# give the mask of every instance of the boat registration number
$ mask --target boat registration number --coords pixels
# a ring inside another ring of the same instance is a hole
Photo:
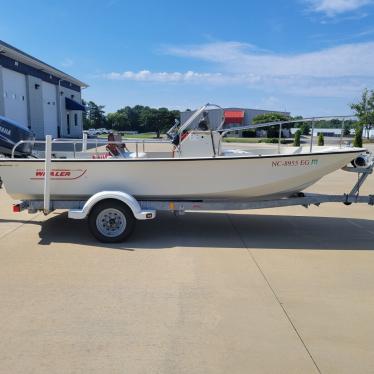
[[[300,167],[316,166],[318,163],[318,159],[311,159],[313,160],[306,159],[302,159],[300,160],[284,160],[272,161],[272,167],[295,167],[302,166]]]

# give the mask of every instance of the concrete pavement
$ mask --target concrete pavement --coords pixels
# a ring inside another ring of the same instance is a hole
[[[1,189],[0,199],[0,373],[331,373],[374,373],[374,250],[374,208],[367,206],[349,206],[332,204],[307,209],[300,207],[228,213],[191,213],[179,218],[164,212],[155,221],[139,222],[133,236],[123,244],[109,245],[99,244],[91,237],[85,222],[67,220],[66,213],[57,212],[47,216],[10,213],[11,201]],[[347,191],[355,179],[352,175],[339,171],[325,178],[313,187],[313,191],[334,193]],[[362,193],[374,193],[374,177],[370,176]]]

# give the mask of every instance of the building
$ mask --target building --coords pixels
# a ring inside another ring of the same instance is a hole
[[[27,54],[0,40],[0,114],[17,122],[21,125],[32,130],[37,139],[42,139],[47,135],[54,137],[69,137],[74,138],[82,136],[83,122],[82,114],[83,108],[81,98],[81,90],[87,87],[86,84],[71,76]]]
[[[280,113],[289,116],[290,114],[289,112],[285,112],[264,110],[243,108],[225,108],[223,113],[221,109],[208,109],[208,115],[209,123],[211,128],[214,129],[218,128],[224,120],[225,129],[230,127],[239,126],[244,126],[251,125],[254,117],[261,114],[274,113]],[[183,125],[195,112],[193,111],[185,111],[180,114],[181,125]],[[239,137],[242,135],[242,131],[233,131],[229,136],[235,136]],[[200,116],[193,121],[193,127],[196,127],[202,117],[202,113]]]

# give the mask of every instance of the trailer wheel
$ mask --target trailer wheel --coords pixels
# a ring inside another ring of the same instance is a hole
[[[135,226],[135,219],[133,214],[129,207],[123,203],[115,200],[107,200],[99,203],[94,206],[91,211],[88,218],[89,227],[93,235],[100,241],[106,243],[115,243],[124,241],[132,232]]]

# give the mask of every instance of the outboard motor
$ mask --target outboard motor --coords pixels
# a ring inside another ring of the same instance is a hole
[[[7,157],[11,157],[12,150],[15,144],[21,140],[34,140],[34,134],[28,129],[20,125],[16,122],[5,117],[0,116],[0,154],[1,154]],[[31,155],[33,147],[33,143],[29,142],[24,144],[20,144],[15,151],[15,157],[26,157]]]
[[[370,159],[369,155],[365,154],[361,154],[358,156],[353,160],[352,161],[352,165],[355,167],[361,168],[365,168],[369,166],[370,164]]]

